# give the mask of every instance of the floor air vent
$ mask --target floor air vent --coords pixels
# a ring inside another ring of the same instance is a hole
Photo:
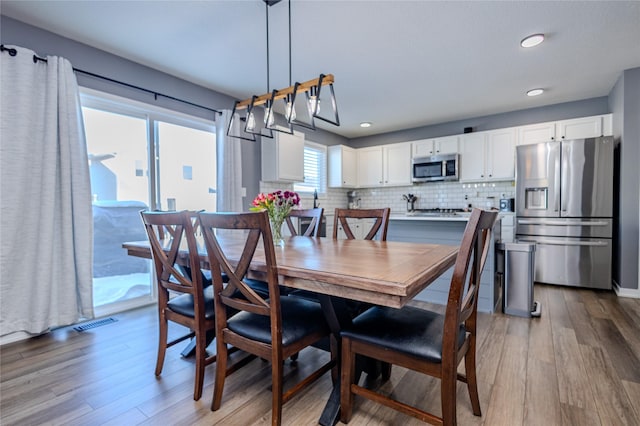
[[[82,332],[89,329],[90,329],[102,326],[111,323],[118,321],[116,319],[109,317],[111,318],[107,318],[89,322],[78,326],[73,327],[75,331]]]

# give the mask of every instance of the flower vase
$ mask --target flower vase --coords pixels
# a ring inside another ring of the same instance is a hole
[[[284,220],[282,219],[270,219],[271,228],[274,246],[279,247],[277,246],[284,247],[284,240],[282,237],[282,227]]]

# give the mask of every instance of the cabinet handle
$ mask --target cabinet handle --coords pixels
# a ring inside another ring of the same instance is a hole
[[[555,140],[555,137],[551,137],[551,140]]]

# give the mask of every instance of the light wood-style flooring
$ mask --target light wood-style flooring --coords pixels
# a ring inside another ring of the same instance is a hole
[[[1,425],[213,425],[270,424],[270,366],[258,358],[228,379],[221,409],[215,413],[209,410],[215,365],[209,366],[202,400],[192,400],[194,371],[193,360],[180,358],[181,345],[168,350],[162,377],[154,377],[157,339],[156,308],[150,307],[111,316],[119,321],[79,333],[69,327],[26,341],[9,344],[0,348],[0,421]],[[535,296],[542,305],[542,318],[528,319],[498,314],[479,314],[478,377],[483,417],[473,417],[465,386],[458,385],[458,425],[568,425],[640,425],[640,300],[618,298],[610,292],[536,285]],[[437,381],[394,366],[391,380],[380,386],[400,400],[439,412],[439,389]],[[285,405],[283,414],[286,425],[315,425],[331,389],[330,375],[326,375],[308,390]],[[420,425],[417,420],[357,397],[351,425]],[[293,378],[325,359],[325,352],[312,348],[302,352],[296,365],[287,360],[287,377]]]

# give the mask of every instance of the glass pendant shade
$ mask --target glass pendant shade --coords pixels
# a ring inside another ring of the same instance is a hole
[[[250,141],[255,142],[256,138],[254,134],[245,132],[245,128],[248,117],[248,110],[245,108],[239,109],[238,107],[239,101],[236,101],[234,105],[227,129],[227,136]]]
[[[247,113],[244,130],[246,132],[258,136],[273,138],[273,133],[270,129],[266,127],[267,120],[268,120],[266,104],[263,106],[256,104],[257,96],[253,96],[250,104],[247,109]]]
[[[267,101],[265,111],[267,111],[267,115],[265,117],[266,123],[265,127],[270,130],[288,134],[293,134],[293,127],[291,123],[289,123],[286,117],[287,111],[287,97],[282,95],[277,97],[279,91],[275,90],[271,94],[271,99]]]

